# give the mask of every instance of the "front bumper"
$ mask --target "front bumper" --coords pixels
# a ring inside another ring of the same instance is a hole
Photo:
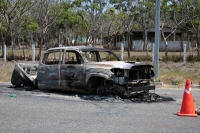
[[[155,90],[155,85],[148,85],[144,86],[136,86],[138,87],[132,86],[127,86],[127,90],[132,92],[141,91]]]

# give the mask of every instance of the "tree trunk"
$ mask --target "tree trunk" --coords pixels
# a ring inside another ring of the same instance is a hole
[[[38,35],[39,34],[35,33],[35,38],[34,43],[35,41],[35,47],[38,47]]]
[[[144,43],[143,47],[143,51],[145,51],[146,45],[145,47],[146,43],[145,30],[144,28],[143,33],[143,39]]]
[[[96,33],[94,33],[93,36],[93,44],[95,48],[96,46]]]
[[[66,46],[66,38],[64,36],[63,41],[63,46]]]
[[[25,56],[24,45],[23,48],[23,53],[24,61],[26,57]]]
[[[45,43],[46,41],[45,45],[46,43],[46,49],[47,51],[50,47],[49,43],[50,45],[50,40],[49,33],[46,37]]]
[[[181,46],[180,51],[180,55],[181,57],[181,53],[183,50],[183,32],[181,30],[181,41],[180,48]]]
[[[78,45],[77,44],[78,35],[75,36],[74,46]]]
[[[168,44],[165,36],[163,31],[161,30],[162,35],[165,43],[165,55],[168,59]]]
[[[200,44],[199,43],[198,34],[196,34],[197,44],[197,55],[199,56],[200,55],[199,48]]]
[[[58,47],[61,43],[61,32],[59,28],[59,32],[58,41]]]
[[[17,40],[18,44],[19,49],[21,49],[21,43],[20,36],[17,37],[18,41]]]
[[[148,41],[146,41],[146,56],[148,56]]]
[[[86,47],[88,45],[89,33],[87,33],[86,38]]]
[[[11,31],[11,42],[12,54],[12,59],[14,59],[14,36],[12,30]]]
[[[4,45],[4,40],[3,35],[1,29],[0,30],[0,38],[1,42],[0,43],[0,48],[2,45],[2,57],[1,55],[2,59],[4,55],[4,48],[3,43]]]
[[[127,47],[128,53],[128,60],[130,57],[130,32],[127,33],[128,37],[128,49]]]
[[[148,30],[144,29],[144,45],[146,50],[146,54],[148,57],[148,48],[147,43],[148,45],[147,35],[147,31]]]
[[[108,49],[112,50],[113,44],[112,46],[113,42],[113,41],[116,36],[117,35],[113,35],[111,39],[110,37],[110,40],[108,44]]]
[[[166,40],[165,41],[165,56],[168,57],[168,44]]]
[[[42,34],[40,39],[39,42],[39,52],[38,57],[42,56],[41,55],[42,48],[43,44],[44,34]]]
[[[130,35],[130,50],[134,49],[133,48],[133,40],[132,42],[133,38],[132,40],[132,35]]]

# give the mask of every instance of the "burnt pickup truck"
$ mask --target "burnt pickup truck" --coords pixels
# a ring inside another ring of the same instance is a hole
[[[76,47],[62,47],[52,48],[42,55],[38,64],[33,64],[19,63],[15,64],[15,67],[11,79],[11,83],[15,86],[20,86],[24,85],[37,87],[41,90],[47,90],[52,89],[57,90],[78,91],[82,91],[100,95],[116,94],[122,98],[132,97],[131,96],[137,93],[144,92],[149,92],[149,90],[155,90],[155,85],[151,84],[151,80],[154,75],[153,69],[152,65],[140,62],[129,62],[123,61],[112,51],[108,49],[80,46]]]

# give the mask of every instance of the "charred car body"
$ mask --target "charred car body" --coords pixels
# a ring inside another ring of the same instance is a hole
[[[154,75],[153,66],[149,64],[138,62],[126,62],[121,60],[116,54],[111,51],[107,49],[81,46],[82,47],[64,47],[52,48],[42,55],[40,60],[38,64],[26,64],[20,63],[16,64],[13,73],[11,80],[11,83],[16,86],[26,85],[38,87],[40,90],[55,89],[73,91],[84,91],[100,95],[112,94],[116,94],[122,98],[130,97],[135,94],[141,92],[149,92],[149,90],[155,90],[155,85],[151,84],[151,79]]]

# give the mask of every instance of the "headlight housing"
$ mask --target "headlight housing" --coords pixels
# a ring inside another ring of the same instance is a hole
[[[115,76],[120,77],[124,77],[125,72],[124,69],[115,68],[110,70],[114,73]]]

